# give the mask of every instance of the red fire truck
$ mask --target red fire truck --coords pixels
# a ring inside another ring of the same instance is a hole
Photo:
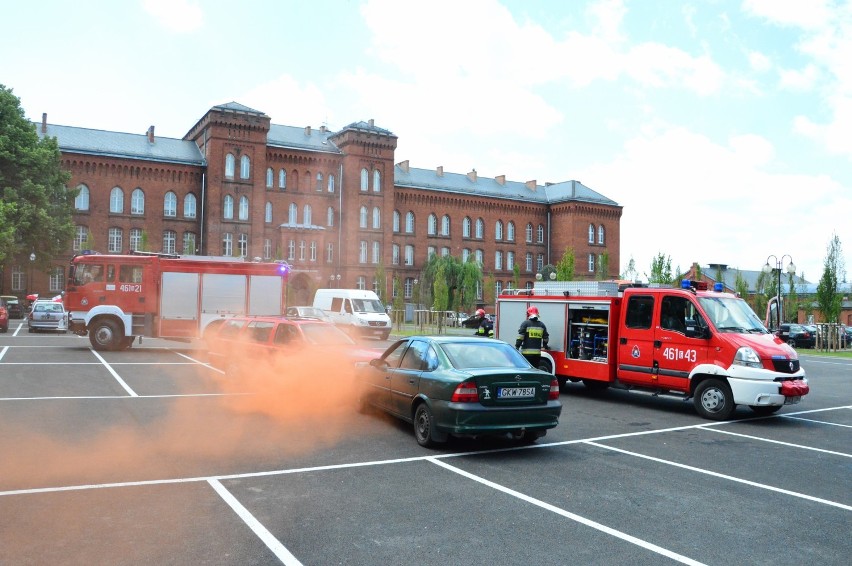
[[[69,315],[69,330],[81,336],[88,334],[93,350],[117,350],[129,348],[136,337],[155,337],[186,341],[203,336],[204,329],[214,320],[237,315],[280,315],[285,304],[285,279],[289,269],[288,264],[240,261],[233,258],[222,258],[143,253],[125,255],[79,254],[72,259],[63,300]]]
[[[733,294],[708,289],[705,283],[684,281],[681,288],[628,287],[620,290],[617,282],[537,282],[532,290],[516,290],[499,296],[496,302],[497,326],[495,336],[513,344],[529,305],[537,307],[550,335],[549,349],[542,352],[541,369],[556,375],[564,391],[568,382],[583,382],[586,387],[596,390],[612,387],[692,399],[697,412],[705,418],[720,420],[729,418],[737,405],[746,405],[759,415],[772,414],[784,405],[798,403],[809,391],[808,381],[794,350],[768,331],[745,301]]]

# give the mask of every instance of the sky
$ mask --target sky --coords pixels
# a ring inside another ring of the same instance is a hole
[[[830,241],[838,236],[845,266],[852,269],[852,0],[704,0],[700,1],[562,0],[315,0],[248,0],[241,2],[213,0],[43,0],[3,4],[4,29],[0,39],[0,83],[13,90],[29,119],[63,125],[143,134],[154,124],[157,136],[180,138],[214,105],[235,101],[268,114],[273,124],[338,128],[369,118],[399,137],[395,162],[409,161],[411,167],[465,173],[475,169],[480,177],[506,176],[507,180],[547,182],[579,181],[621,205],[621,273],[632,259],[640,278],[646,278],[654,257],[670,257],[673,271],[719,263],[748,271],[793,262],[799,275],[816,284],[821,277]]]

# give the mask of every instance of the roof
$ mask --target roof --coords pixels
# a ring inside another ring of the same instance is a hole
[[[42,123],[33,122],[39,138],[56,137],[60,150],[64,153],[77,153],[81,154],[135,159],[203,166],[207,164],[195,142],[156,136],[153,143],[149,142],[147,134],[133,134],[50,124],[46,125],[47,133],[42,132]]]
[[[553,204],[572,201],[579,201],[611,206],[620,206],[616,202],[600,194],[579,182],[574,180],[559,183],[542,185],[535,184],[535,190],[530,189],[525,182],[509,181],[500,181],[496,178],[481,177],[477,175],[440,172],[433,169],[408,168],[397,164],[394,171],[394,182],[396,186],[427,190],[431,190],[511,200],[524,200],[544,204]]]
[[[328,130],[297,127],[271,124],[267,137],[267,145],[274,147],[300,149],[312,151],[331,153],[342,154],[335,144],[328,139],[335,134]]]
[[[717,266],[715,263],[701,268],[701,274],[708,279],[714,282],[721,282],[729,289],[736,289],[736,280],[738,272],[748,286],[749,293],[756,293],[758,278],[764,276],[762,270],[743,270],[726,266]],[[816,292],[816,284],[811,283],[794,274],[793,281],[796,292],[802,294],[812,294]],[[782,274],[782,289],[787,291],[789,279],[787,274]],[[721,272],[721,279],[716,278]]]

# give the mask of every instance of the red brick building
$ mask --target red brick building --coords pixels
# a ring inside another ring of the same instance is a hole
[[[212,107],[181,140],[156,137],[153,125],[144,136],[47,124],[46,114],[36,128],[41,136],[56,136],[62,155],[62,166],[73,175],[69,186],[82,189],[75,202],[76,237],[67,257],[59,258],[49,268],[22,258],[3,273],[3,292],[54,294],[62,290],[68,261],[78,251],[89,248],[105,253],[125,253],[132,248],[183,254],[244,256],[264,260],[284,260],[291,264],[290,303],[308,303],[315,288],[329,286],[375,289],[408,297],[430,253],[449,254],[464,259],[472,254],[499,289],[513,286],[513,265],[520,265],[521,286],[530,286],[545,265],[557,263],[567,248],[575,250],[577,278],[594,278],[603,253],[608,254],[608,277],[618,276],[621,206],[579,182],[547,183],[478,177],[476,170],[464,174],[409,167],[409,161],[395,163],[396,135],[370,122],[355,122],[338,131],[275,125],[265,113],[234,103]],[[395,277],[403,288],[392,291]],[[383,269],[384,281],[375,280]]]

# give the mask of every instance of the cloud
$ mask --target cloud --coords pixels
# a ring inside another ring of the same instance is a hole
[[[820,73],[815,65],[809,64],[805,68],[800,70],[792,69],[779,69],[780,83],[780,87],[790,90],[804,92],[809,91],[814,88],[820,77]]]
[[[262,111],[269,116],[275,124],[314,126],[330,123],[335,123],[336,117],[330,113],[332,106],[328,104],[324,94],[325,89],[313,83],[301,83],[291,75],[282,75],[274,79],[258,85],[243,93],[237,98],[238,102]],[[334,130],[346,124],[336,124]]]
[[[772,68],[772,61],[765,55],[757,51],[752,51],[748,53],[749,63],[752,69],[758,72],[766,72]]]
[[[771,22],[779,25],[812,29],[821,27],[831,20],[832,16],[829,0],[744,0],[743,5],[743,10],[756,16],[761,17]]]
[[[161,26],[171,31],[179,33],[191,33],[203,27],[203,14],[200,4],[193,0],[143,0],[142,6],[147,13],[154,17]]]

